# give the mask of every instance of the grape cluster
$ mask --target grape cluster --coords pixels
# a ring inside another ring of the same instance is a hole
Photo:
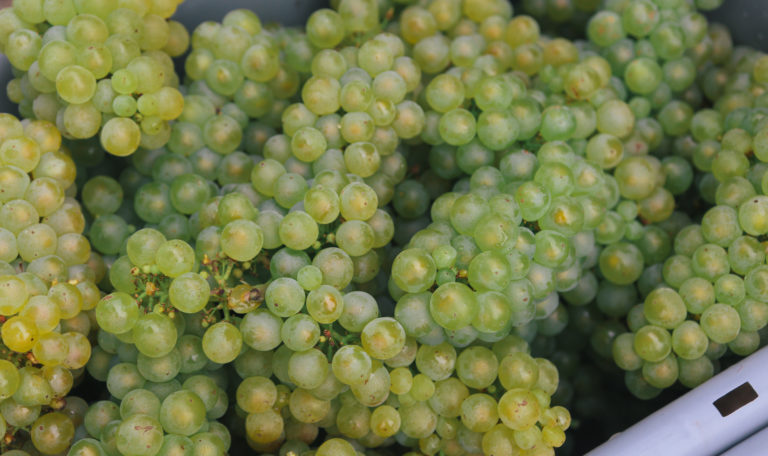
[[[45,120],[55,123],[62,135],[68,138],[87,139],[99,134],[102,147],[112,154],[120,156],[131,155],[138,147],[157,148],[168,142],[171,131],[169,122],[178,117],[184,105],[171,58],[184,54],[189,44],[189,34],[183,24],[167,19],[175,12],[180,0],[130,1],[125,2],[72,0],[60,1],[15,0],[12,8],[2,9],[0,47],[18,73],[6,88],[10,99],[19,104],[19,111],[24,117]]]
[[[173,128],[183,142],[169,141],[167,150],[139,151],[130,158],[134,169],[154,179],[135,190],[133,209],[141,220],[160,224],[131,233],[128,223],[115,214],[121,206],[120,184],[106,177],[96,176],[84,185],[84,204],[96,218],[89,234],[95,248],[106,254],[123,253],[110,268],[111,283],[118,291],[101,300],[95,313],[105,344],[88,369],[115,390],[124,362],[106,370],[111,356],[131,363],[107,338],[111,333],[148,361],[167,363],[180,334],[172,323],[181,312],[202,322],[200,348],[211,364],[232,364],[243,379],[236,392],[237,403],[243,413],[245,433],[252,446],[269,449],[291,426],[336,427],[347,438],[366,438],[380,445],[399,431],[432,453],[444,445],[498,448],[560,446],[571,418],[565,409],[548,406],[557,385],[557,372],[549,361],[532,358],[523,346],[507,349],[499,345],[499,356],[480,346],[459,357],[452,345],[433,339],[420,347],[394,318],[380,317],[375,298],[363,290],[339,292],[354,284],[373,291],[372,281],[378,274],[395,229],[390,214],[378,208],[393,199],[395,185],[405,176],[405,156],[397,151],[400,138],[409,139],[421,133],[424,113],[418,103],[403,99],[420,81],[421,73],[410,58],[402,56],[402,41],[391,33],[372,37],[378,48],[355,50],[358,60],[375,60],[378,51],[391,62],[381,69],[348,67],[343,53],[328,49],[317,53],[299,103],[282,107],[281,134],[270,135],[245,153],[236,150],[251,130],[263,136],[264,124],[230,121],[268,113],[248,110],[246,93],[271,94],[263,88],[272,76],[235,77],[229,89],[222,85],[224,66],[237,76],[236,60],[264,52],[278,59],[267,34],[247,50],[245,56],[222,54],[232,33],[242,33],[229,18],[246,13],[234,12],[220,24],[204,23],[192,34],[193,52],[186,64],[189,79],[200,73],[189,65],[207,65],[204,78],[192,83],[185,110]],[[480,392],[497,381],[498,359],[506,359],[506,350],[516,353],[505,361],[493,396],[477,392],[466,405],[464,425],[457,420],[473,369],[488,362],[489,372],[471,386]],[[218,154],[239,159],[214,175],[204,168]],[[229,138],[226,148],[203,136],[220,120],[232,128],[209,138]],[[315,12],[309,23],[339,19],[333,10]],[[169,231],[163,218],[171,216],[192,230]],[[142,379],[130,383],[135,387],[156,381],[136,366]],[[325,86],[335,84],[338,102],[313,99],[334,94]],[[163,328],[153,334],[145,333],[144,318]],[[287,386],[288,401],[280,404],[277,386]],[[448,356],[447,365],[429,367],[437,356]],[[185,372],[171,368],[165,383]],[[415,363],[420,366],[415,378],[407,367]],[[517,416],[512,409],[522,405],[526,416]],[[207,163],[186,161],[203,154]],[[330,62],[336,64],[335,74],[326,76]],[[502,393],[520,386],[519,396]],[[504,425],[497,425],[499,401]],[[524,382],[516,379],[521,369],[527,373]],[[285,60],[290,65],[290,49],[285,47]],[[444,430],[439,420],[452,419]],[[265,368],[263,358],[271,359],[271,368]],[[287,406],[288,417],[276,412]],[[393,376],[400,384],[393,390]]]
[[[701,11],[719,6],[719,0],[608,0],[604,2],[525,0],[517,16],[507,0],[337,0],[310,15],[303,29],[264,24],[254,12],[238,8],[189,32],[171,18],[180,0],[17,0],[0,14],[0,46],[16,70],[6,90],[26,121],[0,114],[0,412],[4,434],[0,449],[10,454],[217,455],[250,451],[280,455],[353,456],[358,454],[457,455],[548,455],[572,452],[565,439],[586,420],[610,418],[603,388],[612,382],[645,400],[678,382],[692,388],[717,373],[727,351],[743,357],[758,349],[768,321],[764,236],[768,233],[768,126],[765,117],[768,56],[732,45],[727,28],[707,22]],[[83,401],[69,392],[81,380],[106,386]]]
[[[3,446],[33,448],[46,454],[60,453],[68,448],[87,405],[82,399],[68,395],[76,382],[82,379],[83,369],[91,355],[90,335],[92,322],[87,312],[95,307],[101,294],[95,283],[100,269],[91,264],[91,246],[82,234],[85,221],[78,203],[66,194],[74,187],[75,164],[62,147],[60,134],[52,123],[43,120],[23,121],[4,113],[0,117],[0,238],[0,314],[2,343],[0,347],[0,431],[11,436],[4,441]]]
[[[765,221],[763,136],[766,132],[760,108],[736,87],[718,99],[730,98],[729,108],[702,110],[694,114],[691,124],[691,140],[696,142],[692,158],[696,170],[701,173],[699,184],[704,198],[714,204],[702,217],[700,224],[691,224],[680,230],[674,240],[671,254],[648,275],[655,275],[654,285],[642,304],[631,309],[627,319],[631,333],[619,335],[614,343],[613,355],[618,365],[629,372],[627,382],[639,396],[651,397],[678,380],[685,386],[694,387],[711,377],[718,369],[717,361],[729,350],[738,356],[747,356],[761,345],[760,331],[768,324],[768,302],[764,293],[765,253],[761,238],[768,232],[763,226]],[[742,78],[752,85],[759,82],[761,57],[747,52],[740,61]]]
[[[610,320],[597,326],[591,344],[601,356],[611,358],[625,371],[628,390],[640,398],[651,399],[678,380],[686,387],[694,387],[711,377],[720,368],[717,362],[731,342],[733,353],[744,357],[759,347],[760,309],[745,317],[747,330],[739,332],[740,319],[737,310],[742,304],[751,309],[762,306],[744,292],[745,269],[738,273],[727,265],[712,276],[701,269],[713,266],[708,256],[724,253],[732,241],[749,242],[737,222],[738,205],[756,192],[746,178],[750,149],[744,144],[750,140],[732,121],[725,125],[724,119],[740,114],[738,124],[754,132],[758,119],[749,110],[753,102],[745,90],[760,90],[750,74],[757,55],[746,49],[732,53],[729,34],[721,26],[709,24],[699,12],[685,5],[661,5],[656,2],[642,1],[626,5],[615,4],[592,15],[586,27],[587,37],[609,63],[615,76],[613,85],[638,119],[630,136],[624,138],[623,151],[632,155],[651,153],[662,159],[651,157],[653,168],[639,166],[639,161],[626,169],[628,158],[614,169],[614,177],[627,176],[621,196],[628,199],[650,187],[643,182],[654,179],[662,169],[666,179],[661,190],[634,205],[627,200],[617,206],[613,224],[605,224],[616,236],[600,255],[600,275],[607,280],[593,287],[591,297],[578,305],[595,299],[596,305]],[[713,205],[718,191],[717,204],[732,206],[714,208],[705,213],[700,225],[691,225],[687,214],[674,211],[672,195],[684,197],[694,180],[702,198]],[[642,226],[632,221],[625,227],[619,216],[634,218],[636,214],[655,225]],[[743,291],[727,300],[722,293],[733,285]],[[723,79],[740,80],[723,88]],[[592,153],[592,160],[602,160],[605,155]],[[726,242],[713,233],[734,237]],[[704,311],[717,301],[717,305],[704,317]],[[653,347],[669,352],[651,354]]]

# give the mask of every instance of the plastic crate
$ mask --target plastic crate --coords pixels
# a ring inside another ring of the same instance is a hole
[[[616,435],[607,442],[590,452],[589,456],[663,456],[667,455],[682,456],[698,456],[715,455],[732,448],[726,455],[733,456],[768,454],[768,375],[765,367],[768,363],[768,347],[765,347],[719,374],[626,430]],[[761,451],[752,451],[756,447]],[[754,434],[754,439],[748,439]]]

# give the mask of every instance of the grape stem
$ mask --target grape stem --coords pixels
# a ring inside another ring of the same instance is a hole
[[[331,362],[336,349],[359,340],[359,334],[343,332],[338,330],[333,323],[325,325],[321,325],[321,337],[318,345],[325,343],[328,343],[325,348],[327,359]]]

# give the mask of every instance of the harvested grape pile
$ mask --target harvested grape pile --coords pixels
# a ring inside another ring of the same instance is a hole
[[[182,0],[16,0],[0,13],[0,47],[14,69],[6,92],[19,114],[0,114],[0,430],[0,453],[9,456],[196,456],[255,453],[285,456],[436,455],[540,456],[583,452],[600,441],[589,440],[590,422],[612,429],[666,400],[698,385],[768,341],[768,54],[732,43],[728,30],[703,16],[723,0],[527,0],[514,7],[505,0],[333,0],[298,28],[263,23],[255,12],[240,9],[190,30],[172,18]]]

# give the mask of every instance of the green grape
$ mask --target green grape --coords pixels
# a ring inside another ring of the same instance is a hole
[[[240,331],[232,324],[226,321],[222,321],[210,327],[206,330],[202,340],[202,348],[208,358],[212,361],[222,364],[231,362],[239,355],[243,340]]]
[[[64,101],[73,104],[81,104],[90,100],[93,96],[96,90],[96,80],[92,73],[83,67],[76,65],[70,65],[61,69],[57,74],[55,78],[57,91]]]
[[[236,397],[238,406],[249,413],[260,413],[270,409],[275,403],[278,393],[277,389],[272,381],[267,378],[258,376],[252,376],[244,379],[240,384],[237,389]]]
[[[0,180],[6,190],[0,194],[0,200],[4,203],[22,198],[30,182],[30,177],[25,171],[15,166],[9,165],[0,166]],[[5,161],[6,157],[5,155],[2,160]],[[0,150],[3,150],[1,146],[0,145]]]
[[[643,0],[632,4],[625,8],[622,14],[622,23],[627,33],[637,38],[641,38],[647,36],[653,29],[659,20],[658,15],[658,8],[655,3],[647,0]]]
[[[453,377],[437,382],[435,387],[435,391],[428,401],[433,410],[441,416],[450,418],[459,416],[461,412],[461,404],[469,395],[469,390],[460,380]]]
[[[631,393],[638,398],[646,400],[651,399],[659,395],[662,390],[651,385],[648,382],[643,376],[640,370],[636,371],[627,371],[625,374],[625,384]]]
[[[299,352],[294,352],[291,356],[288,363],[288,374],[292,382],[300,387],[312,390],[321,386],[326,379],[328,372],[328,362],[324,354],[320,350],[311,349]]]
[[[185,455],[192,452],[194,447],[194,444],[190,438],[179,435],[168,434],[164,436],[163,443],[158,453],[160,455]]]
[[[151,358],[139,353],[137,360],[137,367],[142,375],[148,380],[159,383],[170,381],[180,372],[182,361],[181,354],[178,350],[174,349],[166,355],[158,358]]]
[[[724,181],[732,177],[743,176],[748,169],[749,164],[745,155],[739,152],[727,149],[723,149],[716,153],[711,163],[713,176],[719,181]]]
[[[167,316],[157,313],[149,313],[139,317],[132,329],[133,340],[140,353],[153,358],[164,356],[168,354],[175,346],[177,339],[177,329],[172,320]]]
[[[283,429],[283,420],[281,416],[273,410],[268,410],[264,412],[249,414],[246,420],[246,433],[251,440],[258,443],[267,443],[278,439]]]
[[[343,404],[336,415],[336,421],[340,431],[345,436],[351,438],[362,438],[370,432],[370,419],[371,413],[368,408],[356,403]]]
[[[663,74],[662,69],[656,61],[647,57],[639,57],[629,62],[624,71],[624,79],[629,89],[638,94],[642,95],[646,95],[650,94],[659,87],[663,79]]]
[[[96,320],[101,328],[114,334],[122,334],[133,329],[139,318],[139,308],[136,301],[127,294],[120,291],[107,295],[101,299],[96,307]]]
[[[764,327],[768,321],[765,314],[766,306],[764,303],[748,298],[742,301],[738,304],[735,307],[739,314],[741,322],[741,329],[744,331],[755,331]]]
[[[0,377],[2,380],[2,388],[0,388],[0,397],[6,399],[10,397],[18,390],[21,379],[18,369],[10,361],[4,360],[0,360]]]
[[[228,256],[238,261],[249,261],[256,257],[261,250],[263,243],[263,234],[261,229],[254,221],[240,219],[231,221],[225,225],[221,233],[221,250]]]
[[[197,374],[189,377],[185,380],[181,386],[183,390],[187,390],[196,394],[203,402],[207,410],[211,409],[215,406],[219,399],[219,396],[222,392],[213,379],[206,375]]]
[[[716,303],[710,306],[702,313],[700,323],[702,329],[712,341],[722,344],[730,342],[737,337],[741,328],[741,323],[738,312],[732,307],[725,304]]]
[[[98,176],[91,179],[83,185],[82,194],[83,202],[90,213],[95,215],[99,215],[115,213],[118,210],[123,198],[123,191],[118,182],[111,178],[104,176]]]
[[[738,220],[741,227],[746,233],[754,236],[758,236],[768,232],[768,228],[764,227],[765,220],[767,216],[765,206],[768,202],[766,197],[759,195],[748,199],[739,206],[738,215]]]
[[[502,291],[509,283],[509,263],[506,257],[500,253],[491,251],[487,251],[480,254],[473,258],[469,265],[468,274],[469,283],[475,290],[485,290]]]
[[[664,360],[657,362],[645,362],[642,369],[643,378],[652,386],[656,388],[663,389],[672,385],[678,379],[678,365],[676,357],[670,353]]]
[[[541,126],[541,134],[544,139],[548,141],[565,140],[569,139],[576,129],[576,120],[573,114],[567,106],[551,106],[542,111]]]
[[[708,280],[713,281],[719,277],[729,272],[729,266],[726,252],[722,247],[712,244],[703,244],[694,251],[692,258],[692,266],[695,274]]]
[[[601,47],[606,47],[625,37],[625,33],[622,19],[618,14],[611,11],[600,11],[591,18],[587,27],[587,35],[591,41]]]
[[[91,243],[97,250],[105,254],[115,254],[119,252],[122,245],[130,233],[130,228],[120,216],[112,214],[108,214],[97,217],[94,221],[89,232]]]
[[[310,260],[308,256],[305,252],[292,250],[287,248],[282,248],[272,258],[270,268],[274,278],[285,277],[295,278],[298,271],[301,267],[310,263]]]
[[[299,421],[305,423],[314,423],[321,420],[328,412],[330,408],[330,402],[321,400],[314,397],[308,391],[298,388],[291,393],[288,404],[291,414]]]
[[[715,283],[715,292],[717,301],[734,306],[743,301],[746,294],[743,278],[732,274],[726,274],[726,275],[719,277]]]
[[[728,347],[731,351],[740,356],[747,356],[749,355],[759,348],[760,338],[758,333],[754,332],[746,332],[742,331],[735,339],[728,344]]]
[[[33,424],[31,428],[30,437],[35,447],[40,451],[46,454],[53,454],[65,451],[71,443],[74,437],[75,429],[71,419],[63,413],[57,412],[52,412],[44,415],[37,419]]]
[[[669,329],[674,329],[684,321],[687,315],[687,310],[683,300],[677,292],[670,288],[657,288],[647,295],[644,304],[644,313],[645,317],[649,323]]]
[[[164,399],[159,410],[159,421],[165,431],[174,434],[190,436],[199,431],[205,421],[205,406],[203,402],[194,392],[186,390],[180,390],[169,395]]]
[[[318,10],[311,14],[307,21],[306,26],[307,37],[310,42],[317,47],[326,49],[336,47],[344,38],[343,18],[338,12],[325,8]]]
[[[299,313],[286,319],[280,331],[282,341],[290,349],[296,351],[302,351],[313,347],[319,339],[320,335],[320,329],[318,323],[308,315]]]
[[[648,325],[641,328],[635,333],[634,340],[634,348],[636,353],[644,360],[650,362],[657,362],[662,360],[671,352],[672,346],[672,338],[667,330],[657,326]]]
[[[708,347],[709,343],[707,336],[698,324],[692,321],[686,321],[679,325],[673,332],[672,344],[675,354],[682,359],[690,360],[694,360],[704,355]]]
[[[114,117],[106,122],[101,129],[100,137],[102,146],[107,152],[117,156],[126,156],[130,155],[136,151],[141,141],[141,132],[138,125],[132,120],[128,118]]]
[[[160,232],[151,228],[145,228],[137,231],[128,237],[126,244],[126,252],[132,263],[138,266],[153,264],[155,260],[155,254],[160,245],[166,241],[165,236]]]
[[[372,372],[372,362],[370,356],[361,347],[354,345],[348,345],[342,347],[334,354],[331,365],[333,373],[339,381],[347,385],[358,385],[368,380],[369,377]]]
[[[120,418],[125,419],[131,416],[141,414],[157,418],[160,410],[160,400],[152,393],[145,389],[137,389],[128,393],[121,402],[120,407]]]
[[[380,437],[386,438],[395,434],[400,429],[401,419],[399,413],[394,407],[387,405],[382,405],[375,409],[371,416],[371,429],[373,433]]]
[[[240,323],[239,329],[243,336],[243,340],[245,344],[256,350],[265,351],[272,350],[278,346],[281,342],[280,331],[282,324],[282,320],[264,309],[257,309],[256,311],[248,312]]]
[[[25,173],[33,170],[38,164],[40,159],[41,153],[39,145],[34,141],[28,138],[22,137],[18,138],[10,138],[4,141],[0,149],[0,159],[2,159],[4,165],[19,168]],[[18,177],[14,176],[14,180],[18,181],[17,185],[23,186],[25,190],[28,190],[30,184],[28,178]],[[19,196],[21,198],[21,188],[18,188]],[[11,179],[11,176],[6,177]]]
[[[112,367],[108,373],[107,384],[107,388],[111,394],[119,399],[123,397],[129,392],[135,389],[142,388],[146,380],[143,378],[134,364],[126,363],[121,363]]]
[[[327,440],[319,446],[316,452],[316,456],[352,456],[356,454],[354,447],[348,441],[338,438],[334,438]]]
[[[297,250],[304,250],[308,248],[316,242],[318,236],[319,230],[317,223],[310,215],[302,211],[295,211],[288,214],[281,220],[278,232],[281,242],[289,248]]]
[[[366,382],[358,385],[352,385],[350,388],[355,398],[363,405],[370,407],[374,407],[383,403],[387,398],[390,392],[390,381],[388,371],[386,367],[382,366],[373,370]]]
[[[344,149],[344,162],[347,169],[351,172],[364,178],[373,176],[380,167],[381,156],[375,144],[365,141],[374,139],[372,137],[375,131],[371,129],[370,134],[364,134],[358,137],[352,136],[352,132],[347,132],[350,130],[355,131],[362,130],[369,120],[363,119],[358,119],[348,120],[349,123],[345,123],[345,119],[352,114],[347,114],[342,120],[341,131],[344,136],[345,140],[352,142]],[[362,123],[362,125],[353,124],[352,122]]]
[[[318,288],[308,293],[306,300],[306,307],[309,314],[320,324],[329,324],[339,319],[342,314],[344,307],[344,300],[340,292],[335,288],[328,285],[322,285]]]
[[[684,301],[689,312],[699,314],[710,305],[714,304],[716,296],[714,288],[710,282],[704,279],[697,277],[692,277],[681,284],[679,292]]]
[[[173,306],[183,312],[190,313],[194,313],[203,309],[206,305],[210,297],[210,287],[207,281],[197,274],[190,272],[177,277],[172,280],[169,290],[169,300]]]
[[[159,450],[163,443],[163,429],[159,421],[155,418],[145,415],[134,415],[124,420],[119,426],[117,431],[116,440],[117,449],[122,453],[127,454],[145,455],[156,454]]]
[[[303,290],[296,280],[286,277],[281,277],[270,283],[266,290],[265,299],[268,311],[280,317],[288,317],[299,312],[304,305],[305,297]]]
[[[98,401],[92,404],[91,404],[84,416],[84,425],[89,434],[94,435],[100,435],[102,430],[103,430],[109,422],[120,419],[119,406],[113,402],[109,401]]]
[[[714,372],[714,368],[712,362],[708,357],[703,356],[693,360],[678,359],[678,379],[685,387],[693,388],[704,382],[713,376]]]
[[[285,208],[289,208],[302,200],[308,188],[306,181],[301,175],[289,172],[278,177],[274,184],[274,189],[280,189],[274,191],[275,197],[275,201],[281,206]]]
[[[456,361],[456,370],[457,374],[464,384],[472,388],[479,389],[483,389],[490,385],[495,379],[499,368],[499,364],[494,354],[488,349],[481,347],[470,347],[461,352]]]
[[[416,293],[427,290],[433,284],[436,271],[434,261],[430,255],[425,251],[421,249],[407,249],[402,252],[395,258],[392,268],[392,277],[398,287],[407,292]]]
[[[338,319],[340,325],[349,331],[357,332],[361,331],[369,322],[379,317],[379,311],[377,302],[370,294],[360,291],[354,291],[343,295],[343,309],[341,314]]]
[[[453,372],[457,358],[456,349],[446,342],[444,342],[433,346],[427,345],[421,345],[417,351],[416,364],[418,369],[422,374],[422,378],[417,375],[414,379],[414,388],[416,388],[418,383],[430,379],[436,381],[442,380],[448,378]],[[433,394],[429,392],[428,396]]]
[[[612,348],[612,357],[617,366],[624,370],[631,371],[638,369],[642,366],[643,361],[637,354],[634,349],[634,335],[631,333],[623,333],[616,337],[614,340]]]
[[[465,285],[458,283],[447,283],[437,288],[430,299],[430,313],[436,322],[441,326],[447,329],[456,330],[466,326],[471,323],[475,316],[477,311],[475,293]]]
[[[193,270],[195,257],[193,249],[186,242],[179,240],[168,240],[163,243],[157,248],[155,256],[155,263],[162,273],[172,278],[178,277]]]
[[[100,454],[104,451],[101,443],[97,440],[89,438],[81,439],[74,443],[70,449],[69,454],[76,456],[95,454]]]
[[[322,271],[315,266],[308,265],[301,268],[297,273],[297,280],[301,287],[308,291],[317,290],[322,284]]]
[[[34,406],[28,407],[18,404],[12,397],[0,403],[0,411],[1,411],[5,421],[12,426],[30,426],[40,415],[40,406]]]
[[[535,397],[528,391],[520,389],[506,391],[499,401],[498,406],[499,417],[504,424],[511,429],[516,430],[523,430],[528,429],[534,425],[538,420],[541,414],[540,407]]]
[[[31,350],[34,346],[39,335],[39,331],[36,327],[34,320],[18,315],[7,320],[0,329],[3,343],[11,350],[21,353]]]
[[[171,202],[175,209],[184,214],[191,214],[199,210],[205,202],[210,196],[210,190],[205,181],[201,176],[194,174],[187,174],[176,177],[171,183],[169,195]]]
[[[217,206],[216,214],[218,221],[225,225],[236,220],[250,220],[256,217],[258,211],[254,208],[253,204],[249,198],[244,194],[237,192],[231,192],[222,197]]]
[[[643,262],[642,254],[638,248],[631,244],[625,243],[616,243],[608,246],[601,252],[599,262],[601,273],[610,281],[616,284],[628,284],[637,280],[642,272]]]
[[[313,76],[304,83],[301,93],[303,102],[308,109],[313,113],[320,116],[335,113],[340,107],[339,95],[341,87],[339,81],[333,78],[320,76]]]

